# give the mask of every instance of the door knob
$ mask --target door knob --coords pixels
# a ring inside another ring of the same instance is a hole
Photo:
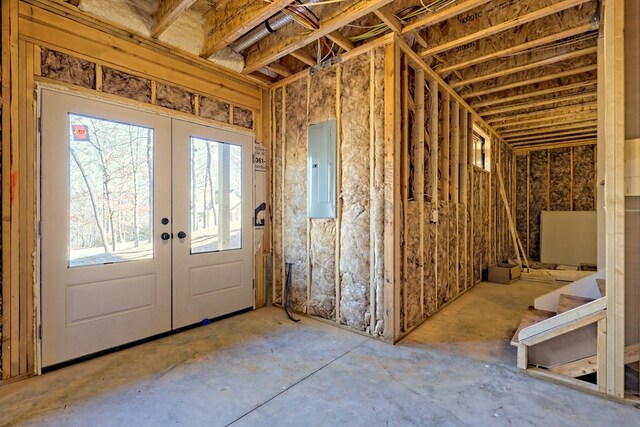
[[[177,236],[179,237],[177,238],[184,239],[186,237],[186,233],[182,231],[180,231]]]
[[[169,233],[165,232],[161,234],[161,239],[167,241],[165,240],[169,240],[171,237],[171,235]]]

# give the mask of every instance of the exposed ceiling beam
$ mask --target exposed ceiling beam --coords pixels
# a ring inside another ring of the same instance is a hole
[[[560,123],[566,123],[565,119],[578,118],[597,118],[597,109],[591,109],[580,112],[560,112],[540,117],[525,120],[521,120],[500,124],[499,123],[492,125],[497,129],[502,129],[516,127],[520,129],[522,125],[531,125],[535,123],[542,125],[541,123],[550,122],[546,125],[557,125]]]
[[[355,47],[354,43],[347,37],[338,32],[339,31],[334,31],[328,34],[327,35],[327,39],[328,38],[342,48],[347,51],[354,49]]]
[[[158,37],[181,15],[197,1],[195,0],[160,0],[158,8],[155,17],[155,23],[151,30],[151,35],[154,39]]]
[[[523,144],[548,143],[555,142],[565,142],[579,140],[593,139],[597,138],[597,132],[582,134],[575,135],[562,137],[552,138],[542,138],[537,140],[529,141],[512,141],[509,143],[515,146],[519,146]]]
[[[273,0],[269,2],[252,0],[234,0],[218,6],[213,12],[207,15],[206,19],[205,28],[207,32],[204,47],[201,56],[207,58],[225,47],[239,38],[250,30],[258,25],[294,1],[292,0]]]
[[[316,59],[311,55],[302,49],[291,52],[290,55],[300,61],[310,66],[315,66],[317,63]]]
[[[403,29],[403,25],[400,21],[395,15],[389,5],[377,9],[373,13],[381,20],[394,32],[401,35]]]
[[[333,32],[353,21],[372,12],[377,9],[392,2],[394,0],[361,0],[339,9],[329,16],[323,18],[320,23],[320,28],[309,33],[302,34],[298,31],[284,31],[286,26],[279,30],[277,36],[274,34],[268,36],[260,42],[258,48],[247,56],[244,73],[249,73],[309,44],[316,40]]]
[[[476,110],[480,108],[498,104],[511,103],[515,101],[537,97],[576,89],[580,89],[597,85],[597,80],[591,80],[593,81],[580,82],[563,86],[559,86],[547,89],[525,93],[509,97],[499,98],[501,97],[477,103],[472,103],[472,105]]]
[[[532,136],[519,137],[505,138],[506,142],[524,142],[529,141],[536,140],[566,137],[579,135],[590,134],[597,132],[597,124],[588,128],[577,129],[559,132],[551,132],[544,134]]]
[[[509,121],[509,122],[516,121],[523,118],[528,118],[532,116],[545,115],[559,113],[571,113],[567,110],[579,108],[597,107],[597,102],[590,102],[577,105],[559,107],[557,108],[552,108],[526,113],[504,117],[501,117],[487,120],[487,122],[491,124],[493,123]]]
[[[448,66],[436,69],[437,72],[441,74],[465,68],[485,62],[507,56],[558,41],[563,39],[581,34],[594,29],[594,24],[590,23],[578,27],[560,32],[549,36],[534,40],[499,51]]]
[[[260,81],[269,85],[274,83],[276,80],[260,72],[255,72],[248,75]]]
[[[483,5],[492,0],[467,0],[459,3],[451,7],[446,8],[420,18],[404,27],[403,32],[405,33],[433,25],[451,18],[472,9]]]
[[[500,108],[490,109],[484,112],[478,113],[482,116],[489,116],[511,112],[520,110],[540,107],[564,102],[568,102],[590,98],[597,97],[597,91],[590,91],[568,96],[552,98],[534,102],[518,104]]]
[[[557,132],[566,130],[581,129],[597,126],[597,119],[590,119],[585,121],[569,125],[563,125],[559,126],[555,123],[554,126],[544,127],[533,127],[526,131],[520,130],[508,132],[501,132],[501,135],[506,139],[523,136],[543,135],[547,133]]]
[[[287,77],[291,76],[293,73],[286,67],[278,63],[274,62],[265,66],[265,68],[277,74],[286,78]]]
[[[557,148],[572,147],[588,145],[592,145],[598,142],[594,139],[587,139],[585,140],[572,141],[565,143],[543,143],[529,144],[525,143],[512,145],[516,154],[525,153],[532,150],[547,149]]]
[[[550,123],[536,122],[519,126],[519,123],[510,124],[503,127],[501,134],[505,133],[523,131],[529,131],[541,130],[550,127],[556,127],[560,125],[565,125],[597,120],[597,112],[589,112],[589,114],[584,116],[577,115],[557,116],[553,116],[546,119],[547,120],[556,120]],[[560,123],[558,119],[562,119]],[[570,118],[574,116],[574,119]]]
[[[420,56],[424,57],[446,51],[486,37],[494,35],[501,32],[536,20],[562,11],[588,2],[593,0],[565,0],[558,3],[540,9],[530,13],[526,14],[479,31],[438,45],[420,52]]]
[[[481,96],[529,85],[540,83],[546,81],[557,79],[583,73],[597,70],[597,64],[587,66],[561,72],[526,80],[515,82],[511,84],[501,86],[493,87],[489,89],[472,92],[461,95],[465,99]]]
[[[524,65],[508,68],[487,74],[478,76],[457,82],[453,82],[449,85],[454,89],[456,88],[474,84],[484,81],[494,79],[508,75],[533,69],[546,66],[552,64],[563,61],[590,55],[597,55],[598,48],[595,46],[593,47],[579,50],[558,55],[538,61],[528,63]]]

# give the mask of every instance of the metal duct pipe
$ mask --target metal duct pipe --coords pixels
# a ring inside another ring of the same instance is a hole
[[[240,53],[264,38],[271,33],[272,33],[283,27],[287,23],[292,22],[293,18],[287,14],[281,12],[269,19],[268,19],[262,24],[239,39],[230,45],[231,48],[238,53]],[[309,0],[304,4],[311,4],[319,2],[321,0]]]

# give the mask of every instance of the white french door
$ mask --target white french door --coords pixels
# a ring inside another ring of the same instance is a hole
[[[174,243],[173,266],[173,326],[179,328],[209,318],[237,311],[253,305],[252,210],[253,173],[252,169],[253,141],[251,137],[231,132],[174,120],[173,125],[173,189]]]
[[[252,197],[252,137],[191,124],[155,114],[44,89],[41,98],[41,260],[42,366],[46,367],[253,306],[251,239]]]

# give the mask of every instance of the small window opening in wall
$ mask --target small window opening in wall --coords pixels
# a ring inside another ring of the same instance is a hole
[[[490,170],[490,151],[491,153],[490,139],[484,131],[478,127],[474,125],[473,136],[473,148],[472,152],[473,158],[472,160],[474,165],[488,171]]]

